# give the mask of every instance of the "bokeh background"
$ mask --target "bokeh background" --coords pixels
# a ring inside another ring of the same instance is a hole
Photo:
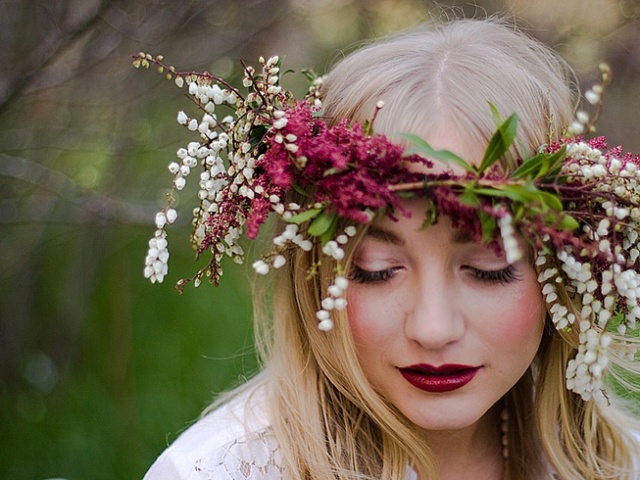
[[[151,286],[142,277],[143,261],[155,213],[171,180],[165,167],[189,136],[175,121],[176,112],[187,104],[177,88],[157,73],[132,69],[129,54],[141,51],[164,55],[167,62],[181,69],[207,70],[237,79],[239,58],[252,62],[260,55],[286,55],[286,65],[298,70],[308,66],[322,73],[347,50],[363,40],[394,32],[443,15],[485,16],[497,13],[514,17],[518,26],[555,48],[572,64],[586,89],[597,77],[597,63],[607,61],[613,68],[615,82],[608,93],[599,132],[631,150],[640,151],[640,3],[636,0],[516,0],[512,1],[342,0],[0,0],[0,479],[139,479],[161,450],[197,417],[216,394],[256,371],[250,320],[249,273],[247,268],[229,268],[219,289],[206,285],[177,294],[171,284],[195,271],[186,222],[175,226],[171,240],[172,267],[167,283]]]

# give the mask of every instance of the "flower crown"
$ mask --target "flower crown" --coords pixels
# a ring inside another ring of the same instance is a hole
[[[243,64],[245,93],[210,73],[180,72],[162,63],[162,58],[142,53],[133,56],[135,67],[155,67],[182,88],[186,86],[198,113],[192,117],[181,111],[176,119],[198,138],[177,151],[177,159],[168,165],[174,181],[165,208],[156,215],[156,234],[150,241],[143,274],[153,282],[162,282],[167,273],[168,252],[165,228],[177,219],[173,192],[183,189],[193,169],[199,169],[199,203],[193,211],[192,242],[198,257],[208,251],[210,261],[191,278],[177,282],[181,290],[190,280],[199,285],[204,276],[217,285],[222,273],[221,261],[225,255],[242,264],[244,258],[241,237],[254,239],[270,214],[275,213],[287,226],[273,240],[273,249],[252,265],[259,275],[286,264],[285,250],[298,247],[308,252],[316,246],[335,261],[335,277],[316,315],[320,330],[333,328],[331,311],[345,309],[348,275],[343,265],[344,245],[357,233],[357,225],[367,225],[379,214],[404,214],[401,198],[417,194],[427,199],[425,226],[435,223],[440,215],[450,216],[454,226],[466,230],[476,240],[503,249],[509,263],[522,257],[516,235],[526,238],[534,252],[539,282],[556,330],[578,337],[578,353],[567,365],[566,386],[586,400],[604,400],[603,377],[613,350],[608,347],[615,340],[620,347],[615,353],[629,360],[635,359],[640,313],[640,276],[638,269],[640,218],[640,156],[623,153],[620,147],[609,150],[603,137],[584,142],[578,135],[593,130],[593,119],[579,111],[565,138],[542,146],[534,156],[522,160],[514,171],[504,172],[495,163],[510,150],[517,130],[516,114],[503,121],[492,106],[497,128],[478,167],[448,151],[435,150],[419,137],[405,135],[413,145],[408,151],[371,130],[380,102],[370,121],[363,125],[345,120],[329,128],[323,119],[319,89],[322,79],[306,71],[311,88],[301,101],[280,86],[281,62],[278,57],[259,60],[260,72]],[[432,165],[425,157],[455,164],[465,173],[420,174],[413,164]],[[611,75],[607,66],[601,66],[603,81],[585,94],[588,102],[598,104]]]

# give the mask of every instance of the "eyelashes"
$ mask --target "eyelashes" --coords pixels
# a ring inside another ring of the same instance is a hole
[[[463,267],[473,278],[483,283],[504,285],[521,279],[513,265],[510,265],[505,268],[498,270],[483,270],[467,266]],[[365,270],[355,265],[351,269],[349,276],[350,280],[356,283],[363,284],[370,284],[381,283],[391,279],[397,272],[401,268],[395,267],[381,270],[371,271]]]
[[[520,277],[517,273],[513,265],[510,265],[505,268],[498,270],[483,270],[471,267],[466,267],[475,278],[482,282],[491,283],[496,283],[502,285],[507,284],[520,279]]]
[[[362,269],[354,265],[351,269],[349,276],[350,280],[356,283],[365,284],[369,284],[380,283],[390,279],[395,275],[397,268],[392,268],[375,271],[370,271]]]

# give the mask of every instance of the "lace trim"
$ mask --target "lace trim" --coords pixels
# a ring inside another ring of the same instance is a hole
[[[279,480],[283,479],[284,471],[282,453],[274,435],[268,429],[234,440],[210,455],[195,462],[194,467],[200,478],[208,480]]]

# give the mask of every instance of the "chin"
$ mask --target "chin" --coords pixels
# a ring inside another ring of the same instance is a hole
[[[465,429],[476,424],[490,411],[494,404],[483,405],[482,401],[478,399],[472,400],[468,399],[462,402],[449,398],[442,398],[434,402],[426,402],[422,401],[420,406],[414,406],[405,404],[400,410],[407,418],[411,422],[421,429],[429,431],[448,431]]]

